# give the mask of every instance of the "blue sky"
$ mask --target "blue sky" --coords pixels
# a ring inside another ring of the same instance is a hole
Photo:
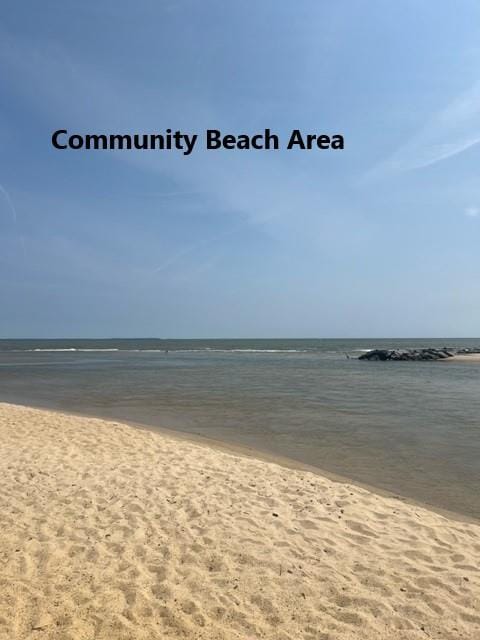
[[[0,337],[135,336],[178,337],[303,337],[476,336],[480,334],[480,5],[472,0],[459,3],[326,1],[157,1],[4,2],[0,29]],[[228,133],[255,133],[268,127],[284,139],[296,127],[307,133],[343,133],[347,142],[345,151],[194,151],[188,158],[177,152],[56,151],[50,144],[51,133],[60,127],[76,133],[160,133],[169,127],[196,134],[213,127]]]

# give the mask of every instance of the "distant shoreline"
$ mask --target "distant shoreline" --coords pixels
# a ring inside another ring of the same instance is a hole
[[[463,362],[480,363],[480,353],[474,353],[470,354],[459,354],[444,360],[440,360],[443,362]]]

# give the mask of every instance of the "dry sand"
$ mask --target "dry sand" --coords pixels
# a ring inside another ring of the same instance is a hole
[[[318,475],[228,453],[117,423],[0,404],[0,638],[11,640],[91,640],[151,640],[163,638],[317,640],[480,639],[480,527],[347,484],[337,483]]]
[[[480,354],[474,353],[476,354],[459,354],[452,357],[441,360],[441,362],[469,362],[476,363],[480,362]]]

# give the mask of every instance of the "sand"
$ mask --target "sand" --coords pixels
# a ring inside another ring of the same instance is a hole
[[[123,424],[0,404],[0,638],[11,640],[91,640],[151,640],[163,638],[317,640],[480,639],[480,527],[475,523],[456,520],[394,498],[380,496],[352,484],[338,483],[315,474],[241,456]]]
[[[476,354],[459,354],[452,357],[441,360],[441,362],[467,362],[476,363],[480,362],[480,354],[474,353]]]

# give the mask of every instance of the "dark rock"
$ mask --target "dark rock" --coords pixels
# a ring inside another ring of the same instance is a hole
[[[374,349],[359,356],[359,360],[378,361],[434,361],[449,358],[454,356],[456,352],[452,350],[445,348],[440,349],[436,348],[425,348],[423,349]],[[468,353],[476,352],[468,349]],[[460,351],[464,352],[465,350]]]

